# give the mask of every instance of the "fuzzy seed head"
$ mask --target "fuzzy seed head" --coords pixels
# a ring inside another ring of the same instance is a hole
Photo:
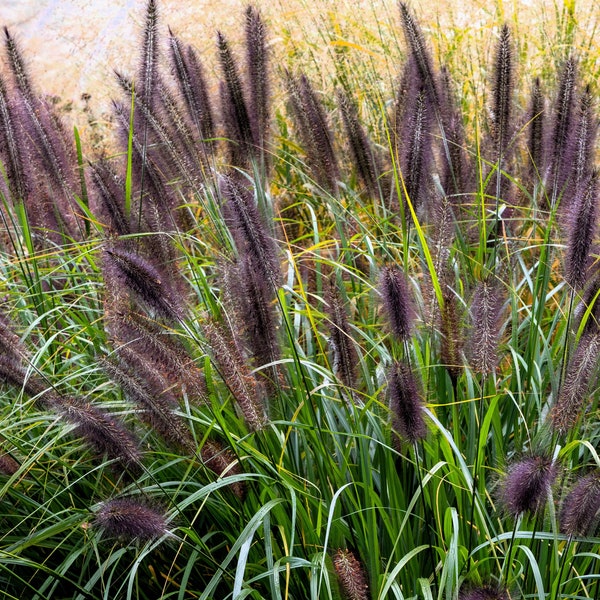
[[[13,458],[8,454],[0,454],[0,473],[1,473],[7,476],[11,476],[18,471],[19,467],[19,463]]]
[[[237,64],[227,40],[221,32],[217,32],[217,43],[219,54],[219,59],[224,79],[221,88],[221,95],[223,119],[229,141],[231,157],[234,164],[243,165],[248,164],[251,158],[256,154],[256,141],[254,137],[247,102]]]
[[[573,202],[572,217],[569,225],[567,249],[565,279],[576,290],[580,289],[585,285],[590,261],[590,253],[597,228],[598,210],[598,171],[594,171],[586,183],[581,188]]]
[[[369,591],[364,570],[361,564],[350,550],[346,549],[338,549],[335,553],[332,560],[334,569],[337,575],[345,600],[367,600],[369,597]]]
[[[222,176],[219,180],[219,185],[224,204],[222,209],[228,228],[231,232],[240,255],[247,254],[252,260],[255,267],[263,271],[263,277],[275,287],[279,284],[280,272],[278,249],[276,242],[271,236],[266,222],[258,207],[252,191],[233,177]]]
[[[456,381],[462,371],[462,362],[461,353],[463,344],[463,340],[461,330],[461,317],[456,295],[447,283],[442,286],[443,304],[440,308],[440,331],[442,338],[440,351],[442,363],[445,367],[453,381]]]
[[[417,382],[413,373],[409,366],[403,363],[397,362],[392,365],[388,375],[388,392],[393,430],[403,438],[412,443],[424,438],[427,433],[427,429],[422,408],[422,403]]]
[[[356,385],[356,375],[358,360],[358,355],[352,335],[345,306],[340,289],[337,284],[335,276],[331,276],[328,281],[325,298],[326,302],[325,312],[329,318],[328,325],[330,336],[329,340],[333,355],[333,370],[347,388],[354,389]]]
[[[6,176],[8,185],[14,202],[25,199],[27,195],[27,181],[25,177],[25,170],[23,162],[23,154],[20,141],[17,135],[17,126],[16,111],[12,101],[9,97],[6,91],[6,86],[2,76],[0,73],[0,138],[4,141],[0,145],[1,150],[3,145],[6,156]]]
[[[314,180],[324,189],[335,195],[338,189],[338,181],[340,177],[338,160],[334,149],[332,133],[323,108],[308,78],[303,74],[298,77],[294,77],[288,74],[287,80],[290,102],[296,128],[301,139]]]
[[[496,152],[498,156],[504,155],[509,139],[509,128],[511,117],[511,103],[514,86],[514,79],[510,29],[506,23],[502,29],[497,47],[496,54],[493,93],[493,112]]]
[[[138,441],[125,427],[122,423],[111,415],[80,399],[72,398],[61,398],[54,408],[65,420],[76,425],[75,434],[81,436],[88,446],[100,456],[104,455],[118,463],[120,467],[134,473],[139,471],[141,460]]]
[[[392,333],[401,341],[405,341],[410,338],[414,313],[406,279],[401,269],[393,265],[382,267],[379,282],[379,287],[386,316]]]
[[[155,377],[149,377],[148,373],[144,373],[143,361],[134,361],[135,353],[122,352],[124,347],[110,360],[106,359],[102,361],[102,366],[112,380],[119,384],[125,393],[141,410],[140,416],[151,426],[153,430],[173,447],[192,453],[195,447],[190,433],[185,421],[173,411],[173,404],[176,402]]]
[[[545,506],[551,486],[556,478],[558,469],[549,456],[541,455],[532,455],[512,464],[509,468],[502,483],[500,497],[506,511],[515,518],[524,513],[536,513],[541,511]]]
[[[421,86],[407,102],[403,131],[401,135],[402,142],[398,158],[399,166],[404,182],[405,194],[415,209],[420,209],[425,203],[430,185],[431,176],[429,167],[433,158],[433,148],[431,130],[432,105],[425,87]]]
[[[141,502],[130,498],[117,498],[104,503],[96,514],[95,524],[109,536],[118,538],[124,541],[136,541],[143,542],[155,539],[167,533],[167,521],[165,515]]]
[[[471,366],[477,372],[484,374],[492,373],[495,369],[498,361],[498,347],[502,317],[502,309],[504,302],[503,290],[495,281],[485,280],[478,285],[471,304],[472,330],[470,343],[471,355]]]
[[[6,53],[8,58],[9,65],[16,83],[17,88],[26,98],[30,99],[34,96],[27,70],[17,43],[14,38],[10,33],[7,27],[4,27]]]
[[[501,589],[488,586],[484,586],[482,587],[476,587],[464,592],[462,590],[459,596],[459,600],[508,600],[509,598],[507,591]]]
[[[357,172],[368,193],[373,197],[377,197],[379,190],[379,177],[381,173],[380,160],[363,127],[359,120],[358,109],[353,100],[343,90],[338,90],[336,95],[341,111],[342,119],[354,160]]]
[[[569,363],[563,383],[557,400],[550,413],[551,426],[560,433],[564,434],[572,430],[576,425],[581,415],[582,408],[586,400],[592,376],[596,370],[600,353],[600,334],[594,332],[583,335]]]
[[[164,381],[164,388],[154,390],[159,395],[165,394],[167,386],[171,394],[177,395],[185,391],[189,397],[197,401],[203,401],[206,395],[205,382],[202,372],[195,364],[193,359],[178,337],[170,334],[169,330],[152,319],[130,310],[110,311],[105,314],[106,326],[114,346],[126,347],[138,355],[137,365],[146,363],[141,372],[149,373],[158,373]],[[131,358],[135,355],[127,351],[127,357]]]
[[[204,142],[203,146],[206,150],[210,149],[212,142],[206,142],[214,137],[214,119],[206,80],[203,67],[195,51],[192,46],[182,46],[181,42],[171,33],[169,44],[171,52],[171,60],[181,92],[183,96],[188,114],[195,126],[201,138]]]
[[[574,153],[575,153],[571,185],[572,191],[570,196],[576,197],[580,190],[590,175],[594,158],[595,143],[598,126],[594,105],[593,94],[588,84],[582,95],[579,106],[578,115],[578,121],[574,143]]]
[[[104,250],[104,270],[108,285],[114,285],[113,293],[123,290],[131,292],[139,299],[162,316],[171,320],[179,320],[184,312],[179,299],[169,285],[168,276],[160,272],[151,260],[123,246],[113,244]]]
[[[146,21],[144,30],[143,39],[141,63],[138,76],[139,80],[136,93],[150,106],[154,101],[153,88],[157,75],[158,49],[158,14],[155,0],[149,0],[147,5],[146,14]]]
[[[418,70],[420,79],[426,87],[429,98],[435,105],[439,105],[439,94],[437,88],[436,81],[432,65],[432,60],[421,29],[411,12],[406,2],[400,2],[400,10],[402,23],[407,43]]]
[[[541,172],[544,159],[544,136],[545,128],[544,99],[541,87],[540,79],[536,77],[532,88],[531,97],[528,115],[529,130],[528,141],[528,151],[531,159],[530,168],[530,176],[533,183],[538,180]]]
[[[211,349],[214,361],[217,365],[221,376],[234,396],[243,414],[249,428],[254,431],[262,429],[268,424],[268,420],[265,409],[265,393],[264,386],[253,376],[249,367],[244,361],[234,336],[230,335],[215,322],[206,322],[203,328]]]
[[[268,136],[270,97],[270,84],[268,76],[268,56],[266,40],[266,28],[257,9],[249,5],[246,11],[246,67],[248,75],[249,101],[249,113],[254,139],[260,151],[264,153]]]
[[[231,306],[235,324],[236,331],[240,333],[251,355],[255,367],[260,367],[264,365],[278,361],[280,354],[280,348],[278,336],[278,318],[274,303],[275,298],[274,289],[270,282],[265,276],[264,265],[257,265],[249,254],[245,254],[235,267],[225,268],[225,284],[227,303]],[[263,371],[267,385],[275,385],[278,379],[278,371],[276,366]]]
[[[577,67],[575,59],[571,56],[567,59],[561,73],[558,92],[555,107],[555,117],[552,126],[552,132],[549,146],[546,153],[550,158],[550,163],[547,181],[548,192],[552,207],[563,193],[569,172],[568,166],[572,163],[573,114],[575,107],[575,102],[577,82]]]
[[[563,503],[559,519],[561,532],[570,535],[592,535],[600,522],[600,469],[580,478],[567,495]]]

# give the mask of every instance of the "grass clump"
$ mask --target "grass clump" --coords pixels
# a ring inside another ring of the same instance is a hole
[[[438,68],[430,45],[436,40],[404,3],[372,42],[385,48],[394,85],[337,38],[340,27],[318,29],[331,52],[330,63],[300,59],[311,41],[284,61],[274,55],[269,26],[255,6],[246,9],[241,52],[223,33],[216,34],[217,85],[194,48],[162,32],[159,5],[149,0],[136,75],[116,74],[122,95],[114,103],[116,143],[86,163],[77,130],[74,137],[31,80],[17,43],[6,31],[7,67],[0,80],[0,130],[3,299],[0,318],[0,496],[2,507],[0,586],[9,598],[28,592],[32,598],[439,598],[596,598],[600,595],[598,476],[598,324],[596,120],[588,58],[564,51],[555,72],[524,72],[519,38],[509,22],[490,35],[490,74],[472,85],[486,87],[487,102],[471,92],[452,65]]]

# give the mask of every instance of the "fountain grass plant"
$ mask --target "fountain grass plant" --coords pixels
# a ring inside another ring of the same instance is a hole
[[[598,326],[597,186],[593,34],[577,37],[576,12],[557,13],[554,41],[539,35],[554,65],[530,72],[521,29],[500,20],[484,41],[489,59],[458,64],[457,40],[431,22],[425,31],[412,7],[402,3],[362,29],[346,31],[330,12],[300,46],[285,30],[282,41],[294,50],[282,61],[268,41],[274,33],[255,7],[247,7],[239,43],[218,32],[214,51],[219,72],[210,75],[195,49],[164,30],[159,4],[149,0],[136,75],[115,74],[123,94],[113,102],[118,151],[92,157],[33,83],[16,39],[5,30],[6,67],[0,77],[1,238],[0,391],[0,588],[4,598],[70,599],[319,599],[600,598]]]

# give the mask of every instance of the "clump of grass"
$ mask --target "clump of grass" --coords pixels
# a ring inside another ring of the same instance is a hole
[[[598,393],[594,383],[598,359],[596,245],[597,181],[592,61],[579,42],[577,56],[563,43],[575,35],[567,15],[559,23],[561,51],[538,73],[527,62],[519,24],[507,20],[477,42],[491,48],[491,61],[463,60],[458,41],[402,3],[396,13],[378,14],[375,28],[322,13],[316,41],[293,44],[290,30],[278,32],[253,5],[240,14],[240,35],[217,33],[214,82],[208,52],[201,54],[171,31],[163,40],[161,5],[150,0],[134,74],[119,73],[112,150],[88,157],[34,84],[12,33],[5,32],[6,67],[0,78],[1,242],[0,391],[0,496],[4,502],[0,588],[11,596],[148,598],[418,598],[598,597]]]

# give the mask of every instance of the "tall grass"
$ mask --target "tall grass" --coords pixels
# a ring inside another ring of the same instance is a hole
[[[308,598],[385,599],[600,598],[600,438],[597,374],[600,335],[598,320],[596,127],[590,36],[576,47],[575,12],[556,16],[556,69],[528,70],[522,31],[502,22],[480,42],[487,59],[460,64],[449,33],[429,22],[426,30],[410,5],[377,16],[373,30],[347,28],[329,13],[303,44],[284,38],[291,55],[284,60],[271,49],[269,26],[253,6],[240,15],[239,42],[219,32],[215,49],[216,74],[209,73],[196,50],[163,29],[160,5],[149,0],[136,74],[116,74],[123,95],[114,101],[116,140],[88,164],[77,129],[74,136],[32,81],[16,40],[6,31],[7,66],[0,82],[2,259],[0,489],[1,508],[0,585],[5,598]]]

